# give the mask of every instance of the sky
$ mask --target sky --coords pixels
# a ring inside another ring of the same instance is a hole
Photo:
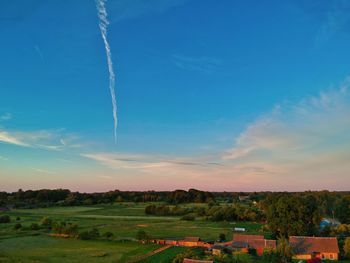
[[[113,113],[109,84],[110,74],[95,1],[30,0],[26,1],[15,0],[0,2],[0,191],[15,191],[19,189],[64,188],[86,192],[115,190],[169,190],[194,188],[213,191],[266,191],[349,190],[350,154],[350,0],[233,1],[229,0],[108,0],[105,5],[108,20],[107,35],[115,77],[115,87],[118,116],[117,138],[115,143]]]

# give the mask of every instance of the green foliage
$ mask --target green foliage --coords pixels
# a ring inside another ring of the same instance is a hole
[[[79,233],[78,238],[82,240],[93,240],[99,238],[100,234],[98,230],[99,229],[93,228],[92,230],[88,231],[84,231]]]
[[[113,237],[114,235],[112,232],[108,231],[104,233],[103,236],[104,237],[109,239]]]
[[[337,200],[336,204],[335,215],[338,220],[342,223],[346,224],[350,224],[350,197],[348,196],[349,197],[344,197],[338,200]]]
[[[222,242],[226,241],[226,235],[224,233],[220,233],[219,236],[219,241]]]
[[[187,214],[189,215],[185,215],[181,217],[181,220],[190,221],[194,221],[195,220],[195,216],[192,214]]]
[[[282,236],[287,237],[293,235],[299,235],[310,236],[318,234],[319,225],[321,217],[315,197],[310,195],[302,196],[287,194],[281,194],[283,195],[273,197],[270,201],[267,211],[267,218],[270,228],[275,235],[276,236]]]
[[[30,225],[30,229],[33,230],[39,230],[40,228],[38,224],[37,223],[33,223]]]
[[[345,257],[349,259],[350,259],[350,237],[347,237],[345,240],[343,248],[344,254]]]
[[[52,227],[54,233],[59,234],[67,235],[72,236],[76,235],[78,231],[78,225],[76,224],[69,223],[63,222],[59,222],[61,223],[52,223],[53,227],[53,229]]]
[[[138,230],[138,232],[136,234],[136,239],[140,241],[148,241],[149,239],[149,235],[143,230]]]
[[[0,215],[0,223],[10,223],[11,221],[11,220],[10,216],[6,215],[2,215],[1,217]]]
[[[52,220],[48,217],[47,218],[46,216],[42,218],[40,222],[40,225],[45,228],[51,228],[52,224]]]
[[[261,258],[261,261],[264,263],[279,263],[281,260],[280,254],[273,250],[265,250]]]
[[[285,237],[282,237],[277,240],[277,254],[279,258],[280,262],[285,263],[291,262],[293,254],[293,250],[288,241]]]
[[[16,223],[14,226],[15,231],[16,230],[18,230],[23,227],[22,226],[20,223]]]

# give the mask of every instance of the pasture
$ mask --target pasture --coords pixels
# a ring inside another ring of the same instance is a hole
[[[198,218],[194,221],[184,221],[175,216],[149,216],[144,213],[146,204],[124,203],[119,204],[72,207],[56,207],[33,209],[15,209],[5,213],[11,217],[11,223],[0,224],[0,262],[18,262],[21,258],[22,262],[62,262],[63,258],[67,262],[126,262],[132,258],[149,252],[157,248],[157,244],[143,245],[137,242],[135,238],[138,230],[142,229],[153,238],[197,236],[209,240],[216,240],[220,233],[224,233],[227,238],[231,238],[233,226],[244,226],[253,233],[257,233],[262,226],[258,224],[234,224],[227,222],[213,222]],[[43,217],[48,217],[56,222],[68,222],[77,224],[79,232],[96,228],[102,234],[108,231],[113,233],[113,237],[109,240],[101,239],[85,241],[72,238],[60,238],[50,237],[48,229],[33,230],[29,227],[33,223],[39,223]],[[14,227],[18,222],[22,225],[21,229],[15,231]],[[171,250],[165,253],[169,253],[171,257],[175,252]]]

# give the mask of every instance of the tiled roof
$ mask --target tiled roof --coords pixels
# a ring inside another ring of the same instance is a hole
[[[256,249],[261,248],[268,248],[275,249],[276,247],[276,241],[274,240],[267,240],[261,235],[234,235],[232,246],[238,248],[248,248],[248,247]]]
[[[185,236],[184,241],[191,242],[196,242],[200,241],[200,238],[198,237],[186,237]]]
[[[268,240],[262,239],[264,240],[258,239],[257,239],[249,242],[249,247],[256,249],[260,248],[269,249],[276,249],[276,240]]]
[[[295,236],[291,236],[289,239],[290,244],[293,248],[296,254],[305,254],[320,253],[324,252],[325,253],[339,253],[339,249],[338,245],[337,238],[333,237],[311,237]]]
[[[234,234],[233,238],[233,242],[249,242],[251,240],[263,240],[264,238],[264,236],[260,235],[246,235],[238,234]]]

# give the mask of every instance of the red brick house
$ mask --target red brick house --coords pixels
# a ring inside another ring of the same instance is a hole
[[[294,236],[289,237],[289,242],[295,254],[293,257],[295,259],[302,259],[304,260],[314,258],[319,258],[323,260],[338,260],[339,250],[337,238],[333,237],[312,237]]]
[[[186,237],[183,239],[174,238],[166,239],[157,239],[153,241],[154,243],[166,245],[180,246],[189,247],[199,247],[210,248],[212,245],[212,243],[205,241],[202,240],[198,237]]]
[[[276,240],[268,240],[263,237],[265,236],[259,235],[246,235],[234,234],[232,243],[232,247],[235,251],[239,251],[244,253],[248,253],[250,249],[254,249],[256,251],[257,255],[261,256],[265,250],[275,250],[276,248]]]

